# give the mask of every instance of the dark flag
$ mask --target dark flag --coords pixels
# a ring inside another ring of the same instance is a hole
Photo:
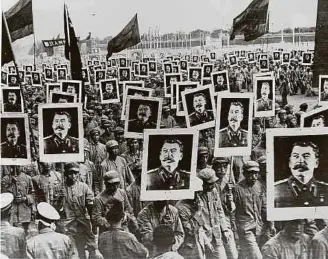
[[[18,39],[25,37],[31,34],[33,34],[33,23],[32,4],[32,0],[20,0],[4,14],[6,15],[5,16],[7,21],[8,27],[11,37],[12,42],[13,42]]]
[[[234,40],[236,33],[244,33],[244,40],[247,41],[255,40],[257,38],[267,33],[269,28],[268,27],[268,10],[269,0],[253,0],[247,8],[233,20],[233,26],[232,31],[230,36],[230,40]]]
[[[1,48],[2,52],[1,57],[1,64],[2,66],[5,64],[10,62],[14,60],[14,57],[11,45],[9,33],[7,26],[7,24],[3,12],[2,14],[2,41]]]
[[[140,41],[139,27],[138,24],[137,13],[131,20],[117,36],[110,40],[108,44],[107,51],[108,51],[107,56],[107,58],[111,57],[113,53],[117,53],[125,49],[133,46],[139,43]]]
[[[77,40],[74,29],[73,25],[69,16],[69,15],[66,4],[64,6],[64,21],[65,43],[65,55],[66,59],[70,60],[71,70],[72,79],[75,80],[82,80],[82,66],[80,52],[78,46]]]

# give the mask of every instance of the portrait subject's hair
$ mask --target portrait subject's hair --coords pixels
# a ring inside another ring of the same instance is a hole
[[[70,123],[71,121],[71,115],[67,112],[62,110],[60,111],[56,111],[53,116],[53,121],[56,115],[66,115]]]
[[[242,103],[238,101],[237,102],[233,102],[230,104],[230,108],[232,106],[239,106],[241,109],[242,113],[244,113],[244,108]]]
[[[183,145],[181,141],[177,139],[171,138],[173,139],[166,139],[163,144],[162,146],[163,148],[164,144],[168,143],[169,144],[175,144],[175,143],[179,145],[181,153],[182,151],[183,153]]]
[[[304,141],[304,142],[299,141],[299,142],[294,143],[292,149],[296,146],[303,147],[311,147],[313,150],[315,154],[315,156],[318,160],[319,156],[319,149],[317,145],[312,142],[308,141]]]

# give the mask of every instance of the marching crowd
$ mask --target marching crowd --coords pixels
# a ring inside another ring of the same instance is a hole
[[[90,71],[90,83],[83,86],[87,100],[83,105],[84,161],[67,163],[46,163],[38,161],[38,104],[47,102],[46,84],[57,80],[55,74],[52,81],[47,81],[43,76],[41,86],[35,86],[22,82],[22,89],[31,129],[32,164],[27,166],[1,166],[1,258],[94,258],[165,258],[272,259],[328,259],[328,228],[326,219],[305,219],[277,222],[267,221],[266,154],[266,128],[299,128],[301,115],[309,109],[305,97],[318,94],[312,88],[312,67],[302,65],[300,52],[295,51],[294,61],[285,66],[269,57],[269,71],[273,72],[276,82],[276,98],[275,117],[253,118],[252,143],[252,152],[250,156],[214,157],[214,128],[200,130],[196,176],[203,181],[195,193],[194,200],[140,201],[143,144],[141,139],[124,138],[124,124],[121,120],[122,103],[102,104],[100,99],[99,84],[95,84],[94,71]],[[131,81],[145,81],[145,88],[152,88],[154,96],[163,98],[164,103],[160,128],[186,128],[185,118],[176,115],[164,93],[164,72],[159,58],[149,57],[148,61],[157,61],[157,72],[145,78],[132,74]],[[253,92],[253,75],[261,72],[257,63],[241,59],[237,66],[231,67],[226,59],[217,59],[213,61],[215,71],[228,70],[230,92]],[[287,101],[290,95],[304,95],[304,102],[297,108]],[[44,67],[53,67],[50,58],[37,64],[36,71],[44,72]],[[106,78],[118,78],[117,67],[106,67]],[[185,57],[173,54],[169,62],[179,63]],[[181,70],[183,81],[188,81],[188,74]],[[87,57],[83,62],[87,67]],[[63,65],[67,61],[59,60]]]

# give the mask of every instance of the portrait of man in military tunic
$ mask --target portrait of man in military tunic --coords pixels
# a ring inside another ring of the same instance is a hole
[[[6,112],[11,112],[20,113],[24,112],[23,100],[21,97],[21,91],[19,87],[4,87],[0,90],[2,90],[2,111],[8,113]]]
[[[255,102],[255,117],[264,117],[275,116],[274,112],[275,88],[275,81],[274,77],[268,76],[269,77],[264,76],[266,77],[256,77],[255,80],[254,84]]]
[[[77,101],[81,101],[82,87],[82,82],[78,80],[68,80],[66,81],[61,81],[62,88],[61,88],[63,92],[71,94],[76,94],[77,98]]]
[[[106,79],[108,80],[104,80],[100,81],[100,90],[101,102],[104,103],[115,103],[120,102],[119,94],[119,90],[118,83],[117,79]]]
[[[322,127],[320,128],[327,127],[328,125],[328,108],[327,106],[323,106],[323,107],[315,109],[309,112],[302,113],[301,116],[300,120],[301,122],[301,127]]]

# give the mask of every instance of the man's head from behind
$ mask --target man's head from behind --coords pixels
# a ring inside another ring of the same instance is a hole
[[[161,162],[161,164],[168,172],[172,172],[177,168],[180,161],[182,160],[183,156],[183,145],[180,140],[175,139],[171,139],[169,140],[165,140],[163,145],[161,149],[159,158]]]
[[[111,171],[109,171],[104,174],[103,178],[107,193],[111,194],[111,195],[115,194],[118,189],[120,185],[120,181],[119,174],[117,171],[113,170]]]
[[[6,126],[6,132],[7,142],[11,145],[16,145],[18,140],[20,136],[20,132],[19,125],[17,121],[9,121]]]
[[[293,146],[289,159],[289,165],[291,172],[295,179],[304,184],[307,184],[313,177],[315,168],[318,168],[319,162],[319,148],[314,143],[310,142],[296,142]]]
[[[228,116],[229,125],[233,130],[237,130],[240,126],[240,124],[243,119],[244,108],[241,102],[232,102],[230,105]]]
[[[204,113],[206,104],[206,98],[204,94],[202,93],[196,93],[193,98],[193,106],[196,112],[201,114]]]
[[[173,229],[169,226],[165,225],[160,225],[156,226],[153,232],[153,244],[154,244],[156,248],[160,249],[162,251],[171,251],[171,249],[172,245],[175,243],[175,238]]]
[[[123,220],[125,215],[124,210],[124,208],[122,203],[120,200],[114,199],[110,205],[110,208],[107,213],[106,216],[107,221],[111,224],[115,224],[119,223]]]

